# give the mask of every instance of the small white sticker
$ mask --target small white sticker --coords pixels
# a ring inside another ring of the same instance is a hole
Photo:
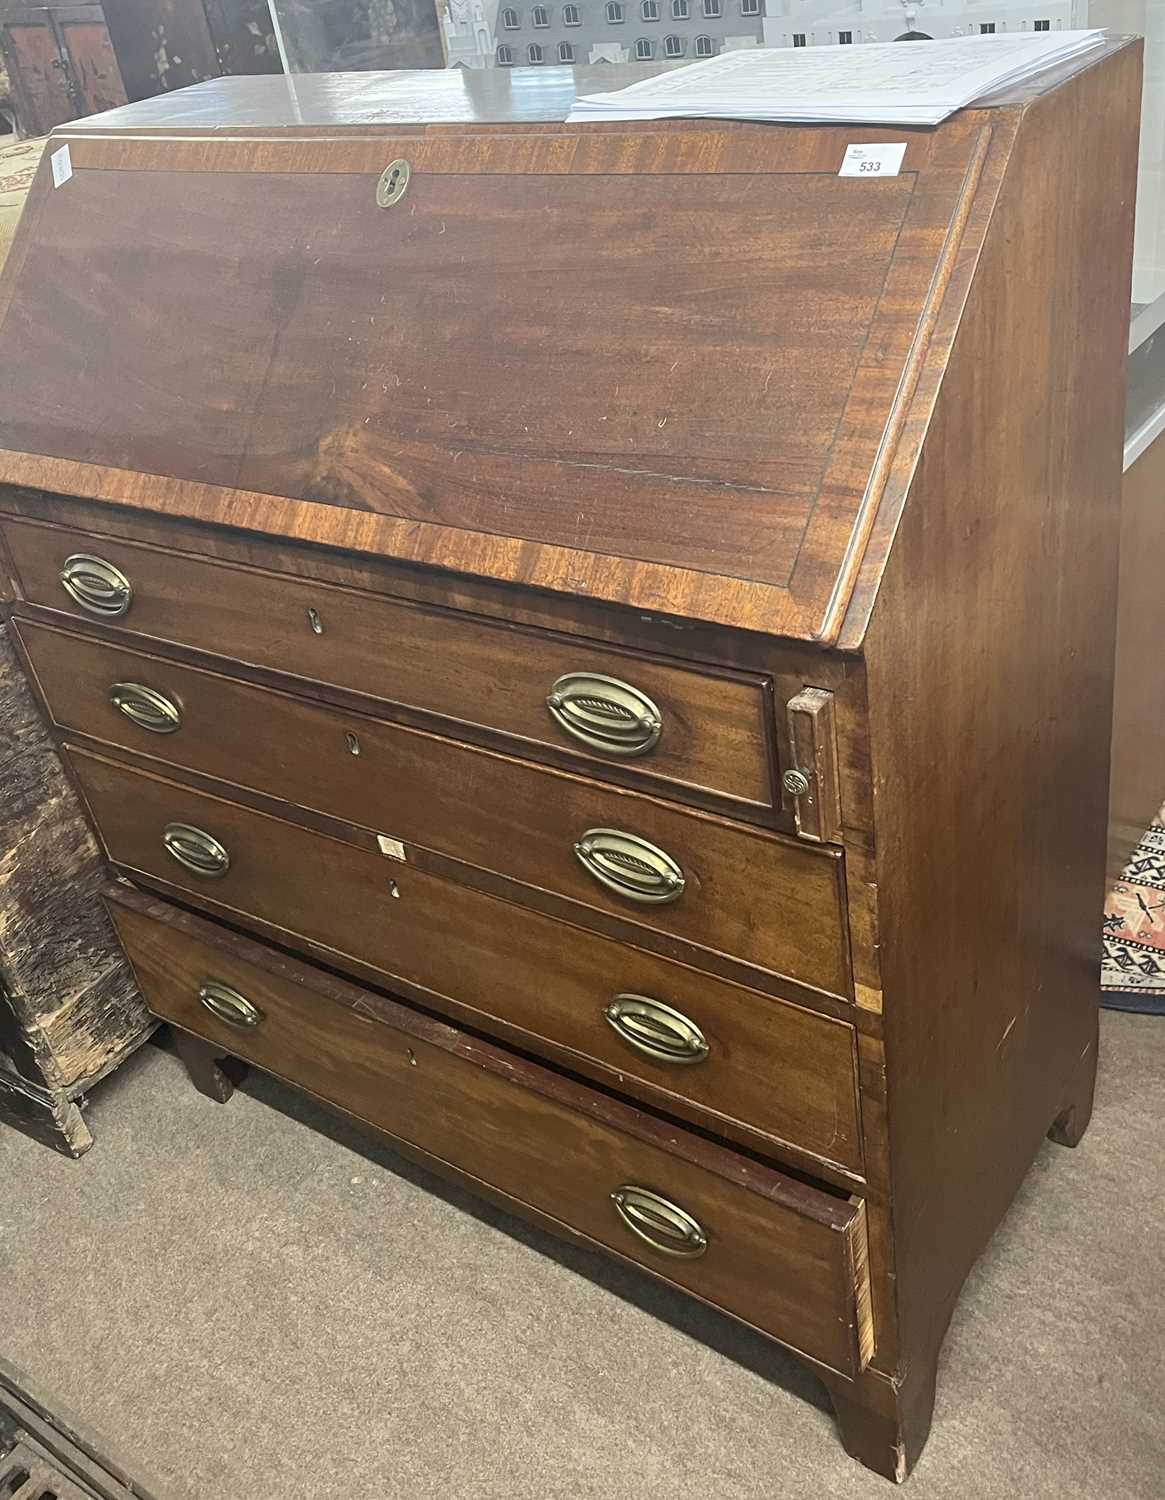
[[[65,184],[73,175],[70,150],[67,143],[50,154],[50,163],[54,187],[58,188]]]
[[[889,177],[898,175],[902,165],[906,148],[906,142],[877,144],[851,144],[846,149],[838,176],[869,177]]]
[[[379,850],[384,856],[403,861],[407,860],[406,848],[403,842],[389,836],[377,834],[377,842]]]

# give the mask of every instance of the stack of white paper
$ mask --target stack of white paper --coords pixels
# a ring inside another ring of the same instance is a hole
[[[569,116],[570,121],[710,117],[769,121],[933,124],[999,87],[1017,84],[1101,42],[1105,33],[1096,29],[966,37],[947,40],[786,49],[751,49],[735,51],[651,78],[618,91],[579,98]]]

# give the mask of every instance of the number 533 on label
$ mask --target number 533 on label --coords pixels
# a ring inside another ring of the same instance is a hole
[[[874,144],[851,144],[846,149],[839,172],[840,176],[870,177],[875,176],[888,177],[898,175],[902,164],[906,148],[906,142]]]

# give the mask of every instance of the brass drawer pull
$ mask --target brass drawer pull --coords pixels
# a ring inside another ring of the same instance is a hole
[[[610,1195],[623,1224],[641,1240],[659,1252],[681,1258],[698,1258],[706,1252],[708,1244],[707,1235],[697,1220],[680,1207],[658,1194],[636,1185],[623,1185]]]
[[[116,566],[101,558],[85,554],[73,554],[66,559],[59,575],[60,581],[66,592],[78,605],[92,613],[108,618],[123,616],[129,609],[133,599],[133,590],[127,578]]]
[[[167,852],[179,863],[194,874],[204,878],[220,878],[226,875],[230,867],[230,856],[225,847],[209,833],[184,823],[169,823],[163,831],[163,841]]]
[[[109,702],[120,712],[139,728],[158,734],[174,733],[181,725],[182,716],[179,704],[164,694],[141,684],[130,682],[120,682],[112,685],[109,692]]]
[[[551,716],[564,731],[590,748],[606,754],[633,757],[645,754],[656,745],[662,732],[662,716],[654,702],[633,685],[608,676],[588,673],[568,673],[555,680],[546,701]]]
[[[699,1027],[679,1011],[651,997],[632,993],[622,993],[615,996],[605,1008],[603,1014],[616,1033],[631,1047],[654,1060],[672,1064],[692,1064],[702,1062],[709,1054],[708,1042]]]
[[[574,846],[577,857],[590,875],[611,890],[634,901],[651,904],[662,904],[676,901],[684,890],[685,878],[681,867],[665,852],[638,836],[611,829],[597,828],[586,831]]]
[[[263,1012],[238,991],[221,982],[208,980],[199,988],[198,997],[201,1004],[218,1019],[229,1025],[242,1029],[255,1028],[263,1019]]]

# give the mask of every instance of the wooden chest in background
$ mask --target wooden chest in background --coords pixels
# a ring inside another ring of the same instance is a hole
[[[0,1126],[13,1125],[67,1155],[80,1156],[94,1141],[83,1111],[88,1092],[132,1053],[155,1029],[98,893],[106,878],[103,858],[29,687],[7,627],[0,627],[0,844]]]
[[[561,124],[583,72],[397,75],[220,81],[68,130],[71,175],[55,189],[46,164],[0,291],[0,518],[14,631],[116,874],[108,902],[153,1014],[170,1021],[198,1085],[225,1098],[228,1056],[272,1070],[390,1135],[401,1148],[556,1232],[572,1233],[721,1308],[798,1352],[826,1380],[852,1453],[900,1479],[926,1440],[938,1349],[961,1284],[1049,1130],[1071,1144],[1086,1126],[1096,1059],[1096,934],[1101,903],[1139,49],[1115,41],[1035,91],[907,132],[902,174],[874,183],[837,176],[845,146],[886,132],[678,122],[580,127]]]

